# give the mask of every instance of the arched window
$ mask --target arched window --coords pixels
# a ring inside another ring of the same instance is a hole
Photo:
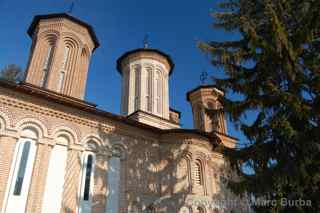
[[[62,70],[66,70],[67,69],[67,65],[70,55],[70,47],[68,46],[66,46],[64,52],[64,56],[62,64]]]
[[[82,164],[82,175],[81,179],[80,196],[80,205],[79,212],[82,213],[87,213],[91,212],[92,200],[94,181],[94,174],[95,158],[94,154],[90,153],[86,153],[83,155]]]
[[[134,68],[135,80],[135,90],[134,107],[134,111],[137,111],[139,109],[139,105],[140,89],[140,77],[141,73],[140,66],[139,68],[138,66]]]
[[[195,178],[194,182],[195,180],[195,185],[202,186],[203,184],[203,174],[202,165],[200,160],[196,160],[195,165],[194,178]]]
[[[63,88],[63,86],[65,79],[65,73],[66,72],[62,71],[59,73],[58,86],[57,92],[61,92]]]
[[[176,174],[177,182],[175,185],[174,190],[175,193],[188,192],[189,188],[189,171],[190,173],[189,166],[189,161],[187,158],[183,157],[178,163],[177,166],[177,170]]]
[[[33,167],[36,151],[36,146],[34,141],[29,139],[23,138],[18,141],[16,148],[15,155],[14,159],[12,163],[12,168],[13,173],[10,179],[11,184],[8,184],[9,188],[8,195],[7,204],[5,208],[5,212],[14,212],[21,213],[25,211],[25,208],[31,181]]]
[[[152,68],[147,67],[149,68],[146,69],[146,109],[148,112],[152,112]]]
[[[92,178],[93,162],[93,157],[92,155],[88,155],[87,160],[86,166],[85,181],[83,195],[83,200],[88,201],[90,196],[90,189]]]
[[[54,50],[53,44],[49,44],[47,52],[47,55],[44,63],[44,67],[43,68],[44,72],[48,72],[52,61],[53,55],[53,48]]]
[[[53,59],[55,43],[56,43],[56,37],[54,36],[49,36],[47,39],[48,44],[48,48],[47,48],[45,60],[43,66],[43,75],[40,84],[41,87],[45,87],[46,86],[49,73],[52,63]]]
[[[25,175],[27,163],[29,155],[31,143],[32,142],[28,141],[23,144],[23,145],[21,157],[18,169],[17,177],[16,178],[14,190],[13,194],[17,196],[21,195],[21,191]]]
[[[203,129],[204,125],[204,115],[203,110],[201,105],[198,105],[196,110],[197,116],[197,118],[199,126],[198,128],[201,129]]]
[[[81,91],[81,94],[82,92],[84,96],[84,81],[87,71],[88,73],[89,61],[90,56],[89,54],[89,50],[84,47],[81,51],[80,64],[81,65],[79,74],[77,75],[77,79],[79,80],[78,84],[74,85],[77,91]]]
[[[59,74],[58,84],[57,89],[58,92],[61,92],[63,89],[65,79],[65,75],[67,71],[68,62],[70,57],[70,52],[71,54],[70,47],[68,46],[66,46],[64,52],[64,57],[62,63],[62,68]]]
[[[156,73],[155,83],[156,89],[156,113],[161,115],[162,113],[162,76],[160,71],[158,70]]]
[[[212,131],[213,130],[213,126],[214,124],[213,119],[216,119],[214,118],[213,118],[208,115],[207,114],[208,120],[208,131]],[[207,108],[210,109],[214,109],[214,104],[212,102],[208,102],[207,104]]]

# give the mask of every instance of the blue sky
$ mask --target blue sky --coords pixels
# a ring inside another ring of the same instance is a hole
[[[97,0],[85,1],[75,0],[75,5],[72,15],[88,23],[93,26],[101,45],[92,56],[87,85],[86,100],[98,104],[99,108],[114,113],[119,114],[120,107],[121,77],[116,70],[116,60],[126,51],[142,47],[144,37],[148,33],[151,47],[159,49],[170,55],[174,61],[175,68],[170,80],[170,106],[182,112],[182,128],[193,128],[191,106],[186,100],[186,92],[194,88],[200,84],[199,75],[205,69],[210,74],[220,75],[223,73],[209,65],[206,57],[196,46],[196,40],[223,40],[236,38],[236,36],[212,29],[212,20],[210,12],[217,1],[204,0],[198,1],[183,1],[163,0],[159,1],[135,0]],[[0,0],[1,17],[0,22],[1,31],[0,36],[1,43],[0,54],[0,69],[7,64],[14,63],[25,69],[27,63],[31,41],[26,32],[34,15],[62,12],[66,12],[71,4],[71,0]],[[229,134],[244,140],[242,134],[234,129],[233,125],[229,123]]]

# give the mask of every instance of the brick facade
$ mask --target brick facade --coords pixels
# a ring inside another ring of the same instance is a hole
[[[234,176],[225,158],[214,149],[220,143],[234,148],[237,140],[227,135],[225,131],[212,134],[197,130],[179,129],[180,112],[171,111],[171,116],[176,122],[170,126],[164,124],[160,127],[146,122],[141,122],[129,116],[120,116],[97,109],[95,105],[83,101],[89,58],[98,44],[90,26],[66,14],[56,14],[35,18],[29,32],[33,39],[26,83],[16,84],[0,81],[0,213],[13,213],[4,210],[8,205],[8,199],[13,182],[12,174],[16,174],[15,155],[17,141],[28,138],[35,142],[36,154],[33,162],[29,189],[26,194],[26,206],[24,212],[31,213],[41,213],[45,197],[50,161],[55,146],[62,146],[67,150],[65,172],[60,174],[63,184],[60,213],[78,213],[81,207],[81,191],[84,169],[83,157],[87,152],[95,155],[92,192],[91,213],[105,213],[108,206],[108,193],[112,183],[108,176],[111,172],[110,159],[116,157],[120,162],[120,168],[115,168],[119,173],[119,186],[116,186],[119,200],[114,205],[119,206],[119,213],[135,213],[151,211],[158,213],[224,212],[249,212],[246,200],[234,195],[226,188],[224,180]],[[77,59],[79,55],[72,55],[72,66],[68,71],[68,76],[61,91],[57,91],[57,75],[63,56],[63,45],[68,39],[75,40],[78,54],[85,50],[89,52],[84,64]],[[42,86],[44,54],[48,47],[45,39],[51,39],[52,35],[57,36],[51,70],[46,84]],[[136,58],[145,57],[149,60],[158,60],[166,66],[169,75],[173,67],[172,60],[151,51],[140,51],[118,62],[121,66]],[[166,122],[171,122],[169,118],[169,101],[163,100],[166,105]],[[233,201],[234,207],[226,201]],[[75,75],[75,70],[80,71],[79,75]],[[169,92],[166,85],[164,91]]]
[[[101,117],[79,110],[75,110],[69,107],[40,98],[6,89],[0,88],[0,120],[6,121],[1,134],[0,145],[1,156],[0,161],[0,204],[3,204],[9,171],[14,148],[21,127],[36,126],[40,131],[37,148],[37,152],[27,206],[27,212],[41,212],[42,198],[45,184],[48,162],[52,146],[56,143],[55,138],[60,132],[66,132],[70,135],[70,139],[63,197],[62,212],[76,212],[78,207],[78,193],[80,177],[80,157],[82,152],[86,150],[93,151],[85,145],[91,138],[95,138],[99,143],[95,150],[99,153],[97,160],[95,178],[93,212],[103,212],[106,207],[106,196],[107,186],[106,177],[108,170],[107,164],[112,146],[122,146],[122,150],[120,190],[120,212],[127,212],[131,205],[137,205],[139,209],[144,210],[151,205],[156,206],[158,212],[177,212],[185,205],[189,206],[197,199],[207,199],[210,204],[214,197],[225,193],[221,185],[220,180],[225,170],[225,161],[221,155],[213,151],[214,147],[206,137],[193,133],[169,133],[152,131]],[[204,171],[204,186],[200,189],[193,186],[194,173],[194,162],[197,158],[202,160]],[[188,183],[188,187],[181,187],[183,178],[179,172],[188,176],[188,181],[183,181]],[[179,168],[181,159],[188,159],[189,166]]]

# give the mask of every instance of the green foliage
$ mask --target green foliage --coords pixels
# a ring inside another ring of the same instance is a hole
[[[227,97],[220,98],[225,110],[234,122],[239,125],[251,143],[247,147],[237,150],[230,150],[221,146],[221,149],[229,158],[233,167],[237,170],[240,176],[240,182],[230,182],[231,189],[237,193],[247,192],[256,198],[264,197],[278,201],[276,206],[255,207],[260,212],[319,212],[320,208],[319,196],[320,192],[320,130],[319,126],[320,116],[320,41],[319,33],[320,25],[319,13],[320,9],[320,0],[227,0],[219,5],[217,11],[213,13],[215,29],[223,29],[227,32],[240,34],[240,38],[234,41],[214,42],[202,42],[198,45],[203,51],[211,54],[211,62],[215,67],[223,68],[226,78],[214,78],[217,86],[228,92],[241,95],[242,99],[235,101]],[[312,200],[312,206],[283,206],[280,201],[283,197],[289,200]],[[258,115],[253,123],[249,125],[241,118],[252,110],[257,111]],[[244,162],[255,172],[251,175],[247,175],[243,170]]]
[[[20,67],[14,64],[10,64],[6,66],[0,71],[0,79],[4,79],[5,80],[14,82],[18,82],[23,80],[23,73]]]

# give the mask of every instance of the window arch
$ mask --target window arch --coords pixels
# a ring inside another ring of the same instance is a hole
[[[21,195],[21,192],[24,179],[25,176],[27,163],[30,152],[31,143],[30,141],[26,141],[22,146],[23,147],[22,150],[21,158],[19,164],[17,176],[15,182],[14,190],[13,194],[16,195]]]
[[[146,70],[146,109],[148,112],[152,112],[152,84],[153,86],[152,81],[152,69],[151,67],[147,67]]]
[[[48,77],[51,67],[53,61],[54,51],[56,45],[57,37],[54,35],[48,35],[46,38],[47,48],[45,54],[46,52],[45,60],[43,66],[43,73],[42,78],[40,84],[41,87],[46,87],[47,85],[47,81]]]
[[[79,83],[75,85],[77,90],[83,91],[85,88],[82,87],[84,79],[84,77],[86,74],[88,70],[89,64],[90,51],[89,51],[87,46],[86,46],[82,48],[80,58],[80,66],[81,64],[79,75],[77,79],[79,80]]]
[[[180,161],[177,164],[177,170],[176,174],[177,182],[175,185],[174,190],[174,192],[179,193],[189,191],[190,183],[190,178],[189,174],[190,170],[190,159],[189,161],[188,157],[182,157]]]
[[[157,70],[156,75],[155,82],[156,90],[155,88],[156,95],[156,99],[155,103],[156,109],[156,113],[161,115],[162,113],[162,81],[163,83],[162,78],[162,74],[160,70]]]
[[[70,53],[71,47],[68,45],[66,45],[64,51],[64,57],[62,62],[62,66],[61,70],[59,74],[57,90],[59,92],[61,92],[63,89],[65,78],[66,73],[68,68],[67,69],[68,62],[69,64]]]
[[[75,62],[77,59],[77,53],[80,48],[79,42],[76,37],[75,35],[70,35],[73,37],[67,36],[65,36],[63,40],[64,40],[64,49],[63,58],[59,66],[60,66],[60,70],[58,74],[57,88],[57,92],[65,92],[70,90],[70,84],[68,75],[69,76],[73,77],[74,73],[74,68],[76,65],[75,63],[71,63],[71,62]]]
[[[196,110],[196,115],[198,122],[198,127],[199,129],[203,129],[204,125],[203,127],[204,123],[204,115],[203,110],[201,105],[199,105],[201,104],[197,105]]]
[[[137,111],[139,108],[139,104],[140,90],[140,86],[141,82],[140,81],[141,71],[140,66],[135,66],[134,69],[135,88],[134,103],[134,111]]]
[[[215,126],[213,119],[216,119],[214,118],[213,118],[208,115],[207,114],[208,126],[208,131],[212,131],[213,129],[214,124]],[[212,102],[208,102],[207,104],[207,108],[209,109],[213,109],[215,108],[213,103]]]
[[[31,139],[27,138],[20,138],[16,146],[15,152],[11,168],[11,171],[13,171],[10,176],[11,176],[9,180],[11,183],[8,184],[9,188],[8,190],[7,203],[5,207],[5,212],[15,212],[20,213],[24,212],[27,200],[30,185],[32,176],[32,171],[36,153],[36,148],[35,141]]]
[[[200,160],[196,160],[195,163],[195,169],[194,173],[195,183],[196,186],[203,186],[204,181],[203,176],[203,169],[202,164]]]
[[[95,155],[92,153],[87,152],[83,154],[82,163],[82,173],[81,177],[80,194],[80,204],[79,213],[87,213],[91,212],[92,200],[93,194],[94,178],[95,160]]]

